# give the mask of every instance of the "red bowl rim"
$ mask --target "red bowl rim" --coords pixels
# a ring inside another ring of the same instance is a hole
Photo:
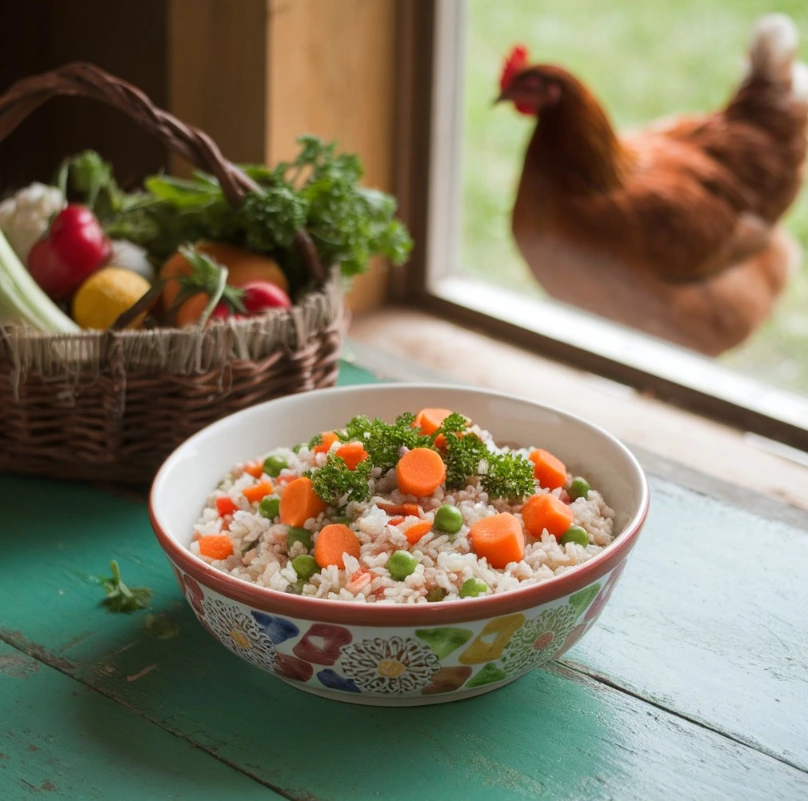
[[[487,619],[537,607],[569,595],[589,585],[612,570],[627,557],[634,546],[648,514],[650,498],[646,477],[636,458],[623,443],[601,428],[577,416],[548,405],[540,404],[543,408],[555,411],[566,417],[578,420],[614,442],[636,464],[641,480],[641,495],[640,508],[628,525],[608,547],[588,561],[541,583],[489,596],[430,604],[371,604],[304,597],[256,585],[229,575],[209,565],[171,538],[158,523],[154,508],[154,483],[149,498],[149,513],[151,524],[160,545],[172,563],[199,583],[226,597],[258,610],[305,620],[348,625],[422,627]],[[487,390],[478,390],[491,395],[503,394]]]

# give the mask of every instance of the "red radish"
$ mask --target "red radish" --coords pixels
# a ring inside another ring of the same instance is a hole
[[[41,288],[53,299],[61,300],[70,298],[84,281],[88,277],[105,263],[111,255],[111,244],[94,214],[88,207],[77,204],[70,204],[55,217],[46,236],[34,245],[28,256],[28,269]]]
[[[239,289],[243,291],[242,302],[248,314],[257,314],[273,308],[291,308],[291,302],[287,293],[278,286],[267,281],[251,281],[240,286]]]

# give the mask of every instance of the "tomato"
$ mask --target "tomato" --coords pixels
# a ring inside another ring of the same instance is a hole
[[[88,207],[72,203],[59,213],[54,219],[46,236],[34,245],[28,256],[28,269],[41,288],[52,298],[58,300],[70,298],[84,281],[111,257],[111,244],[94,214]]]
[[[244,293],[241,299],[245,309],[249,315],[257,314],[273,308],[291,308],[291,302],[288,294],[277,285],[266,281],[252,281],[239,286]]]

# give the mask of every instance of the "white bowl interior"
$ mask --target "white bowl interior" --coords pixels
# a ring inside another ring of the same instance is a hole
[[[452,408],[492,432],[497,442],[546,448],[560,458],[574,475],[582,475],[601,493],[616,512],[616,531],[622,531],[640,515],[647,490],[644,474],[633,455],[617,440],[599,428],[575,416],[527,400],[478,389],[443,385],[388,384],[351,387],[309,392],[264,403],[223,418],[185,441],[164,463],[154,481],[151,498],[153,512],[160,527],[176,544],[187,546],[206,497],[236,463],[251,460],[274,448],[308,440],[317,433],[344,426],[351,417],[361,414],[390,421],[405,411],[415,412],[424,407]]]

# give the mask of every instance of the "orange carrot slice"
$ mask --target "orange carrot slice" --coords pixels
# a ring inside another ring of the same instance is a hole
[[[333,444],[339,439],[335,432],[331,431],[321,433],[321,440],[320,444],[316,445],[313,450],[314,453],[324,453],[328,452]]]
[[[439,408],[424,408],[417,413],[414,424],[424,435],[431,435],[440,427],[446,417],[452,414],[452,410]]]
[[[557,538],[561,537],[567,530],[573,522],[574,514],[567,505],[557,498],[550,494],[532,495],[522,507],[522,515],[525,527],[529,534],[535,538],[540,538],[544,529]]]
[[[394,516],[388,521],[388,525],[397,526],[404,522],[405,517],[401,516]]]
[[[563,462],[556,457],[551,453],[542,449],[536,449],[529,454],[529,458],[534,464],[534,475],[542,487],[552,490],[563,486],[566,481],[566,468]]]
[[[244,466],[244,472],[247,473],[257,479],[260,479],[263,474],[263,464],[260,462],[250,462]]]
[[[416,504],[410,503],[396,504],[384,502],[381,502],[377,504],[380,509],[393,516],[421,516],[421,508]]]
[[[274,489],[272,482],[268,480],[264,480],[243,490],[242,493],[247,500],[251,503],[260,502],[264,497],[273,493]]]
[[[228,496],[221,496],[216,499],[215,504],[218,512],[221,517],[234,514],[239,508],[237,504]]]
[[[303,476],[288,483],[284,489],[280,500],[279,513],[281,522],[285,524],[298,527],[302,526],[308,519],[316,517],[326,509],[327,505],[318,497],[313,488],[311,480],[307,477]]]
[[[524,535],[521,524],[516,517],[509,513],[500,513],[489,517],[478,520],[470,527],[469,536],[472,548],[478,556],[486,558],[490,566],[497,569],[505,568],[510,562],[521,560],[524,554]]]
[[[358,558],[360,554],[360,542],[354,531],[344,524],[337,523],[327,525],[316,535],[313,554],[315,561],[322,568],[334,565],[344,570],[344,553]]]
[[[200,554],[209,558],[217,560],[225,559],[233,554],[233,543],[227,535],[222,534],[220,535],[211,535],[201,536],[198,541]]]
[[[446,467],[440,456],[436,451],[426,448],[414,448],[403,455],[397,465],[396,469],[398,488],[403,493],[421,497],[431,495],[444,480],[446,475]]]
[[[353,441],[341,445],[336,451],[336,456],[342,458],[346,465],[351,470],[355,470],[358,465],[363,461],[368,458],[368,454],[361,442]]]
[[[416,544],[422,537],[432,529],[432,523],[428,520],[424,520],[416,523],[409,527],[404,533],[407,538],[408,542],[412,545]]]

